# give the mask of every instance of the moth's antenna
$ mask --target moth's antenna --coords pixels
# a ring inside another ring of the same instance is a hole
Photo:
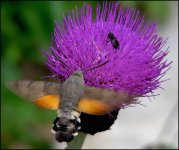
[[[53,51],[51,51],[53,55],[54,55],[57,60],[58,60],[71,71],[73,71],[69,68],[71,67],[69,67],[61,60],[60,59]]]
[[[85,72],[98,68],[108,63],[110,61],[108,60],[103,63],[95,67],[91,68],[87,70],[85,70]]]

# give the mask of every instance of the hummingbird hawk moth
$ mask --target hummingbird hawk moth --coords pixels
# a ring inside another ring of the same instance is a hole
[[[107,130],[113,124],[117,117],[119,108],[118,106],[129,102],[130,96],[123,92],[117,92],[107,89],[98,88],[85,86],[82,71],[78,70],[73,73],[69,78],[62,83],[41,81],[22,80],[12,81],[7,82],[8,88],[17,94],[29,100],[36,105],[44,108],[57,110],[57,116],[53,122],[52,128],[52,132],[55,133],[55,137],[58,142],[69,142],[80,132],[88,133],[93,135],[98,132]]]

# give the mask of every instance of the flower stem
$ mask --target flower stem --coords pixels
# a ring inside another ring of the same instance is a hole
[[[80,132],[79,132],[78,136],[75,137],[72,141],[68,143],[68,146],[64,149],[81,149],[85,139],[86,135],[86,133]]]

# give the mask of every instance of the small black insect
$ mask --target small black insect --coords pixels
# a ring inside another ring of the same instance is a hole
[[[108,33],[107,38],[107,42],[111,42],[111,43],[113,47],[113,48],[118,49],[119,49],[120,45],[119,46],[119,42],[116,38],[113,33],[109,32],[111,33]]]

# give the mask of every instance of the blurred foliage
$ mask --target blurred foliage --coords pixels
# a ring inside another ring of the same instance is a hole
[[[131,7],[138,8],[140,10],[141,14],[146,16],[146,20],[147,19],[154,21],[157,21],[161,26],[165,23],[169,13],[168,2],[166,1],[144,1],[146,2],[142,1],[119,1],[119,3],[125,6],[129,6]]]
[[[43,2],[23,1],[4,2],[1,2],[1,100],[1,148],[52,148],[53,135],[50,132],[52,122],[55,116],[56,111],[45,110],[37,107],[13,94],[5,87],[4,82],[9,80],[26,79],[41,80],[41,77],[50,74],[50,72],[44,62],[45,57],[42,55],[41,50],[43,49],[47,50],[50,44],[50,36],[54,29],[54,19],[58,23],[62,18],[62,14],[66,15],[68,11],[75,8],[75,6],[80,8],[84,2],[82,1],[47,1]],[[147,1],[143,2],[127,1],[120,1],[120,3],[126,6],[133,6],[139,8],[141,12],[151,19],[157,20],[164,24],[167,14],[168,7],[166,2],[159,1],[151,2]],[[87,1],[95,7],[98,1]]]

